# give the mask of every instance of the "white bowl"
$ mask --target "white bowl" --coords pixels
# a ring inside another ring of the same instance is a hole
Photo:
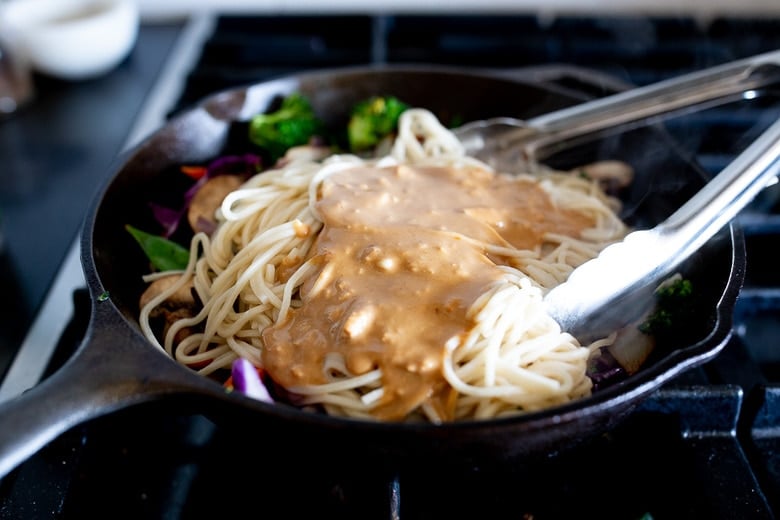
[[[41,73],[64,79],[73,80],[93,78],[108,72],[120,63],[131,51],[137,38],[139,19],[138,7],[133,0],[11,0],[0,7],[0,36],[13,47],[14,51],[29,62],[34,69]]]

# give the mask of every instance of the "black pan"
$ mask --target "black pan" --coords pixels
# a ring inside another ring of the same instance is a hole
[[[459,117],[462,121],[499,115],[525,118],[582,101],[585,96],[557,86],[519,79],[509,79],[478,72],[432,67],[398,67],[338,69],[304,74],[218,93],[179,115],[121,159],[114,175],[100,192],[86,219],[82,241],[82,261],[93,306],[87,335],[74,355],[60,370],[19,397],[0,406],[0,477],[66,430],[90,420],[140,404],[160,403],[201,413],[228,427],[258,435],[282,449],[310,449],[335,453],[358,452],[368,460],[401,461],[408,458],[437,457],[474,464],[542,455],[559,451],[614,427],[653,391],[677,375],[716,356],[730,337],[733,309],[743,278],[745,257],[743,236],[732,226],[725,229],[681,267],[697,288],[694,318],[679,339],[658,346],[656,354],[638,373],[585,399],[553,409],[513,418],[442,425],[377,423],[342,419],[304,412],[287,405],[271,405],[224,391],[218,384],[179,365],[145,340],[137,324],[138,302],[148,264],[124,227],[129,222],[141,227],[150,220],[147,204],[151,194],[167,187],[162,172],[178,164],[205,161],[228,151],[240,151],[246,146],[245,127],[248,117],[265,110],[281,95],[298,90],[309,97],[318,113],[332,125],[344,124],[349,106],[373,94],[394,94],[412,105],[430,108],[444,121]],[[599,158],[622,159],[635,167],[637,179],[625,196],[624,219],[638,227],[650,226],[664,219],[707,180],[701,170],[677,153],[674,144],[660,128],[647,127],[586,144],[550,159],[555,167],[572,167]]]

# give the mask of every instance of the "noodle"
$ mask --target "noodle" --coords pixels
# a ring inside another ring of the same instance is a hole
[[[467,307],[461,331],[440,344],[439,359],[408,363],[417,383],[432,365],[436,369],[428,393],[412,399],[400,412],[392,402],[397,388],[389,387],[390,368],[374,363],[357,370],[360,359],[341,352],[326,353],[318,369],[318,384],[282,384],[300,406],[316,405],[333,415],[369,419],[411,420],[421,418],[434,422],[467,419],[482,419],[543,409],[589,395],[592,384],[586,373],[589,358],[614,339],[609,337],[583,347],[543,311],[543,293],[563,281],[576,266],[597,255],[603,247],[623,237],[627,229],[616,215],[616,202],[602,193],[592,181],[551,171],[542,177],[519,176],[544,192],[554,206],[575,212],[590,223],[577,237],[553,231],[546,231],[540,244],[527,249],[450,230],[435,231],[437,238],[443,233],[457,243],[479,249],[496,271],[491,283]],[[262,368],[269,362],[271,333],[291,321],[308,302],[330,291],[338,275],[333,263],[315,249],[324,224],[320,203],[324,182],[359,167],[392,169],[412,164],[416,168],[450,168],[454,170],[490,171],[489,167],[466,155],[459,141],[427,111],[413,108],[402,115],[391,155],[371,160],[349,155],[333,155],[319,162],[303,159],[258,174],[225,198],[217,214],[219,225],[211,237],[199,232],[191,242],[191,260],[175,284],[147,303],[140,313],[140,323],[147,338],[180,362],[207,376],[228,367],[241,356]],[[150,324],[150,311],[191,281],[202,307],[195,316],[174,322],[160,344]],[[375,307],[353,310],[345,334],[359,334],[376,321]],[[379,267],[390,269],[396,265],[387,257]]]

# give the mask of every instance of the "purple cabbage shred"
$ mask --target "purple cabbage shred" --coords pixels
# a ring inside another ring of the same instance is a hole
[[[149,203],[154,217],[164,230],[163,236],[168,239],[175,233],[187,211],[193,198],[199,189],[212,177],[223,174],[246,175],[250,176],[259,172],[262,166],[261,158],[254,154],[245,154],[241,155],[228,155],[217,158],[208,164],[206,174],[198,180],[184,193],[181,207],[177,209],[168,208],[152,202]]]
[[[231,369],[232,380],[234,389],[248,396],[258,400],[270,403],[274,402],[271,396],[256,369],[246,358],[238,358],[233,363]]]

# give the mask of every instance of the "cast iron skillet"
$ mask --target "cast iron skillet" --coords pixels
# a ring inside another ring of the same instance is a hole
[[[281,449],[309,449],[320,452],[357,453],[369,460],[398,460],[425,457],[463,461],[468,464],[536,456],[561,450],[612,428],[650,393],[675,376],[716,356],[730,337],[733,307],[741,286],[745,259],[743,236],[732,226],[722,231],[681,269],[697,286],[696,318],[677,342],[659,345],[658,354],[635,375],[582,400],[557,408],[514,418],[443,425],[375,423],[340,419],[301,411],[286,405],[271,405],[226,392],[217,384],[182,367],[144,339],[137,324],[138,302],[148,264],[124,228],[127,223],[149,229],[148,200],[167,186],[161,173],[177,164],[205,161],[222,153],[247,150],[245,121],[252,115],[266,110],[281,95],[298,90],[309,97],[318,113],[331,125],[345,124],[348,107],[373,94],[393,94],[413,105],[432,109],[444,122],[455,116],[464,121],[493,116],[529,117],[582,100],[563,88],[470,71],[423,66],[336,69],[303,74],[214,94],[201,104],[178,115],[124,157],[113,176],[100,193],[86,218],[82,241],[82,261],[92,301],[92,312],[86,338],[71,359],[57,372],[21,396],[0,406],[0,477],[62,433],[81,423],[136,405],[153,402],[203,413],[228,428],[247,432]],[[581,146],[550,160],[555,167],[573,167],[597,158],[623,159],[635,167],[638,178],[625,195],[624,218],[638,228],[660,222],[706,180],[701,171],[675,151],[674,143],[658,128],[644,128]]]

